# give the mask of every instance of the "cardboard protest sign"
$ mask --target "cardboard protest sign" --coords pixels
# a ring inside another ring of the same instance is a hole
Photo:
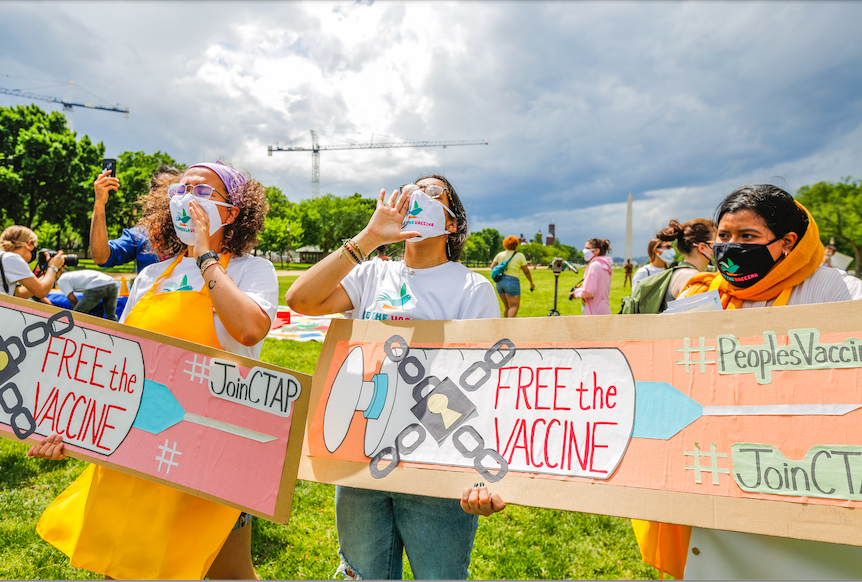
[[[360,487],[458,498],[465,487],[483,480],[507,502],[862,546],[862,491],[862,301],[805,306],[664,315],[576,317],[463,321],[333,322],[314,379],[310,419],[299,478]]]
[[[0,301],[0,436],[34,443],[55,432],[64,437],[66,454],[157,482],[285,524],[289,516],[311,384],[310,376],[211,348],[73,312],[5,296]]]

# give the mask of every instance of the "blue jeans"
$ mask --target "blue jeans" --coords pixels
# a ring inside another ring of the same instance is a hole
[[[466,579],[474,540],[478,524],[478,516],[468,514],[462,510],[458,499],[447,499],[337,486],[335,499],[336,519],[342,565],[339,571],[349,575],[351,571],[363,579],[402,579],[402,554],[405,549],[415,579]]]
[[[500,295],[504,294],[512,296],[520,296],[520,283],[519,278],[509,275],[503,275],[502,279],[496,283],[496,289],[498,294]]]

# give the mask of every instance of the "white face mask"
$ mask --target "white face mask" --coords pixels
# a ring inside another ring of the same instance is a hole
[[[197,198],[190,192],[181,196],[171,197],[169,205],[176,234],[182,243],[191,246],[195,245],[195,230],[188,205],[193,199],[206,212],[209,219],[209,235],[211,236],[224,226],[216,205],[230,208],[234,205],[216,201]]]
[[[667,264],[671,264],[675,260],[676,254],[676,250],[672,249],[665,249],[657,253],[660,259]]]
[[[431,198],[419,189],[411,192],[408,213],[402,225],[402,231],[418,231],[421,235],[408,239],[408,242],[416,242],[444,235],[452,234],[446,228],[446,213],[455,218],[451,210],[440,202]]]
[[[582,251],[585,261],[589,262],[595,255],[595,249],[591,249],[585,248]]]

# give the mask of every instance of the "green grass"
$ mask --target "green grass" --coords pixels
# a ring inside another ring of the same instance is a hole
[[[471,579],[656,579],[657,572],[642,562],[628,519],[510,505],[504,512],[480,520],[470,568]],[[0,579],[89,579],[98,578],[89,572],[70,567],[65,556],[38,537],[35,527],[43,510],[85,467],[85,463],[72,459],[56,462],[27,459],[26,446],[6,440],[0,440],[0,565]],[[257,519],[253,522],[252,557],[260,577],[272,579],[329,579],[338,567],[338,545],[334,514],[334,486],[298,480],[290,523],[285,526]],[[309,374],[313,374],[322,343],[266,339],[260,359]],[[538,287],[534,293],[526,291],[519,316],[545,316],[553,303],[553,274],[546,270],[531,271]],[[560,277],[559,309],[565,316],[579,313],[577,303],[566,300],[566,291],[583,276],[565,272]],[[612,311],[617,311],[620,297],[629,292],[621,287],[622,272],[614,274],[611,298]],[[279,276],[281,303],[285,292],[296,276]],[[404,578],[413,578],[405,560]]]

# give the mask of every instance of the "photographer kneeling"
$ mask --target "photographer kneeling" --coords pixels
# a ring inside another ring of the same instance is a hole
[[[99,271],[88,269],[73,271],[68,271],[57,282],[58,286],[67,297],[73,310],[88,314],[102,302],[105,318],[114,321],[118,321],[117,312],[118,288],[115,280],[109,275]],[[76,291],[83,294],[79,301],[75,295]]]
[[[65,265],[64,253],[60,251],[47,262],[47,266],[38,277],[31,272],[28,263],[36,259],[38,237],[33,231],[26,227],[16,225],[6,228],[0,236],[0,276],[2,283],[0,290],[3,294],[27,298],[34,296],[41,299],[45,298],[54,285]],[[16,284],[22,286],[16,290]]]

